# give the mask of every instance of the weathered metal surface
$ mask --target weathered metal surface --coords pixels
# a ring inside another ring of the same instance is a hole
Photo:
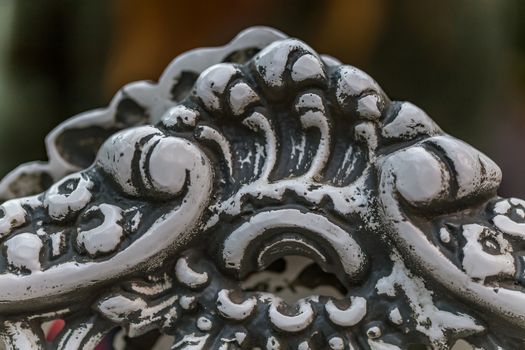
[[[496,164],[474,148],[444,133],[423,110],[408,102],[391,101],[372,78],[360,70],[317,53],[304,43],[267,28],[247,29],[225,47],[194,50],[174,60],[157,84],[142,82],[126,85],[106,108],[76,116],[56,128],[47,139],[49,162],[21,165],[0,183],[2,194],[8,201],[2,204],[0,271],[0,334],[9,349],[92,349],[109,330],[122,326],[132,338],[155,330],[174,336],[173,349],[405,349],[417,344],[447,350],[460,338],[482,349],[522,349],[525,336],[525,201],[497,197],[501,174]],[[58,318],[66,320],[66,327],[53,342],[45,342],[40,324]]]

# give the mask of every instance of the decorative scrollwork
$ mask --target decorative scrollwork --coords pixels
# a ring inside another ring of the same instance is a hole
[[[412,344],[447,350],[459,339],[483,349],[521,349],[525,344],[525,201],[496,196],[502,173],[494,162],[472,147],[444,133],[425,112],[410,103],[391,101],[367,73],[317,53],[304,43],[267,28],[248,29],[223,48],[196,50],[180,56],[169,66],[158,84],[134,83],[120,91],[107,109],[80,114],[56,128],[47,140],[50,161],[19,166],[0,183],[3,198],[9,199],[0,206],[0,336],[7,348],[64,349],[92,349],[111,329],[122,328],[130,338],[160,332],[173,337],[172,349],[405,349]],[[41,323],[62,318],[66,325],[54,341],[45,341]]]

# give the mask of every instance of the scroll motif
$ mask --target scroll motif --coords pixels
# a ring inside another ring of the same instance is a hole
[[[525,233],[525,201],[496,196],[502,173],[494,162],[472,147],[444,133],[425,112],[409,102],[391,101],[372,78],[358,69],[317,53],[304,43],[267,28],[256,28],[243,32],[225,48],[196,50],[174,60],[157,84],[133,83],[118,93],[109,108],[77,116],[55,129],[47,140],[50,162],[22,165],[0,183],[5,202],[1,205],[0,312],[3,316],[0,335],[8,348],[63,349],[93,349],[103,336],[118,326],[131,338],[159,332],[173,337],[173,349],[408,349],[410,344],[449,350],[458,339],[483,349],[520,349],[525,341],[524,241]],[[53,342],[45,342],[41,329],[42,321],[64,318],[66,327]]]

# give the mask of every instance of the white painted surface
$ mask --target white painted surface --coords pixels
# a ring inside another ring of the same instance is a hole
[[[496,232],[477,224],[463,225],[462,233],[467,241],[463,248],[463,258],[462,265],[467,274],[471,277],[483,280],[490,276],[504,275],[513,279],[516,271],[515,266],[515,260],[512,254],[512,248],[508,242],[501,233]],[[494,240],[498,246],[496,247],[490,247],[500,252],[498,255],[485,252],[481,241],[489,237]]]
[[[208,318],[204,317],[199,317],[197,320],[197,328],[202,331],[205,332],[211,330],[213,325],[211,321]]]
[[[84,215],[89,215],[90,212],[99,210],[103,216],[103,222],[98,226],[86,231],[78,231],[77,242],[79,246],[83,247],[92,255],[96,255],[100,253],[109,253],[115,251],[122,240],[124,233],[121,224],[123,219],[122,214],[122,208],[113,205],[103,203],[98,206],[91,207]]]
[[[196,272],[190,267],[186,258],[179,258],[176,264],[175,269],[175,274],[179,282],[188,287],[193,288],[197,288],[202,286],[208,282],[208,275],[206,272],[200,273]]]
[[[396,185],[397,191],[407,200],[413,204],[425,204],[441,197],[448,191],[449,183],[449,175],[444,165],[437,158],[421,147],[412,147],[399,152],[394,157],[392,162],[395,163]]]
[[[91,190],[93,186],[92,182],[82,175],[78,174],[73,174],[66,177],[59,182],[53,185],[45,194],[44,205],[47,207],[49,215],[54,219],[59,220],[63,219],[68,213],[75,213],[82,209],[90,202],[92,197]],[[70,193],[61,193],[60,188],[61,186],[71,180],[79,181],[73,188],[73,183],[66,185],[67,189]]]
[[[187,165],[193,161],[193,154],[185,152],[187,145],[184,145],[180,140],[173,138],[163,138],[155,145],[149,159],[149,174],[151,178],[153,189],[162,193],[173,196],[179,194],[185,185],[186,177]]]
[[[55,257],[61,255],[66,245],[65,239],[65,235],[63,231],[59,231],[51,234],[49,236],[51,240],[52,252],[52,256]]]
[[[221,63],[212,66],[203,71],[197,80],[194,89],[196,90],[197,94],[207,108],[211,110],[217,110],[221,107],[219,98],[217,95],[222,94],[225,90],[228,83],[238,71],[233,65],[225,63]]]
[[[36,235],[32,233],[20,233],[9,239],[5,242],[8,264],[17,268],[25,268],[33,272],[41,270],[40,259],[40,251],[43,246],[41,239]]]
[[[292,80],[297,82],[301,82],[308,79],[325,79],[325,75],[322,64],[318,58],[311,54],[305,54],[297,59],[292,67],[291,76]]]
[[[431,135],[436,135],[442,131],[427,114],[422,110],[420,108],[409,102],[404,102],[401,107],[396,116],[391,122],[383,127],[382,132],[383,136],[389,138],[393,138],[412,139],[418,135],[422,134]]]
[[[369,339],[368,341],[369,347],[370,345],[371,350],[400,350],[402,349],[392,344],[386,343],[380,340],[375,340]]]
[[[229,296],[229,290],[224,289],[219,291],[217,299],[217,308],[220,313],[225,317],[231,319],[238,320],[242,320],[248,317],[254,311],[256,304],[255,298],[250,298],[245,300],[241,303],[236,303],[231,300]]]
[[[433,243],[429,241],[424,233],[401,212],[396,195],[396,180],[398,176],[395,170],[403,155],[403,150],[390,155],[387,159],[382,161],[381,181],[379,194],[386,220],[390,222],[395,233],[392,237],[403,254],[410,255],[419,268],[431,275],[443,286],[462,299],[475,303],[491,312],[495,312],[509,321],[523,327],[525,320],[525,295],[519,291],[502,288],[495,289],[473,280],[466,273],[451,262]],[[484,190],[489,190],[493,186],[497,186],[497,182],[494,178]],[[486,174],[497,173],[496,168],[491,169],[486,168]]]
[[[282,348],[280,343],[276,337],[272,336],[268,338],[266,345],[266,350],[281,350]]]
[[[344,348],[344,342],[342,338],[335,336],[331,338],[330,338],[328,342],[331,350],[343,350]]]
[[[196,305],[197,301],[195,296],[184,296],[186,295],[179,297],[179,303],[181,307],[185,310],[189,310],[193,309]]]
[[[230,90],[229,101],[230,107],[234,115],[240,115],[244,113],[249,105],[259,100],[257,93],[247,84],[243,82],[239,82],[232,86]]]
[[[392,259],[394,263],[393,269],[390,275],[381,279],[377,283],[376,288],[378,293],[393,296],[397,295],[399,289],[401,289],[408,300],[410,306],[417,324],[416,329],[427,336],[434,346],[442,346],[446,344],[447,334],[448,329],[456,332],[469,331],[475,333],[484,331],[484,327],[477,324],[471,316],[465,315],[460,313],[456,314],[438,309],[435,305],[433,299],[432,292],[427,289],[423,280],[409,272],[401,260],[397,255],[392,255]]]
[[[340,67],[339,70],[340,77],[337,83],[336,96],[339,102],[342,106],[345,102],[345,99],[349,96],[357,96],[366,91],[369,90],[377,92],[381,91],[379,86],[369,75],[355,67],[345,65]]]
[[[22,201],[14,199],[16,200],[10,200],[5,202],[0,206],[0,210],[2,211],[3,215],[0,219],[0,237],[3,237],[8,234],[11,233],[12,229],[22,225],[26,222],[26,212],[22,205]]]
[[[308,51],[314,51],[303,43],[294,39],[285,39],[287,40],[277,41],[267,46],[256,56],[257,68],[267,85],[271,87],[282,87],[284,84],[283,74],[288,60],[288,57],[291,51],[300,48],[307,48]]]
[[[153,143],[161,138],[161,131],[151,126],[142,126],[140,127],[127,129],[111,136],[101,147],[98,153],[96,163],[113,178],[125,193],[134,196],[138,195],[137,188],[134,186],[131,178],[133,166],[132,162],[135,155],[135,151],[138,143],[143,139],[152,135],[154,138]],[[149,142],[153,141],[150,138]]]
[[[292,316],[281,313],[278,308],[280,301],[276,299],[270,304],[269,313],[269,318],[272,324],[278,329],[287,332],[295,332],[302,331],[311,324],[314,318],[314,312],[309,302],[303,300],[299,302],[298,308],[298,313]]]
[[[0,306],[14,302],[24,306],[23,301],[38,298],[44,298],[51,295],[55,298],[79,288],[84,288],[101,281],[107,281],[123,274],[132,273],[141,263],[146,262],[154,263],[166,252],[166,248],[183,244],[193,233],[189,228],[195,227],[208,200],[213,176],[207,157],[196,147],[186,141],[180,140],[183,151],[194,156],[184,158],[188,161],[184,166],[189,172],[190,181],[184,203],[157,219],[146,232],[123,251],[117,253],[107,260],[79,264],[75,262],[68,262],[51,267],[44,271],[38,271],[28,275],[22,275],[6,274],[0,275],[0,285],[6,286],[0,290]]]
[[[395,307],[389,313],[389,318],[391,322],[397,325],[400,325],[404,323],[403,318],[399,310],[399,308]]]
[[[525,239],[525,222],[517,222],[510,218],[509,216],[512,210],[515,210],[517,214],[521,216],[518,211],[523,211],[523,208],[525,208],[525,203],[524,201],[513,198],[509,199],[504,199],[497,202],[494,208],[494,213],[499,214],[494,217],[493,220],[494,225],[502,231],[508,234],[518,238]]]
[[[198,140],[209,140],[214,142],[220,149],[228,168],[229,175],[232,176],[233,174],[233,158],[231,149],[230,144],[223,134],[214,128],[206,125],[202,125],[197,128],[197,132],[196,132]]]
[[[447,228],[443,227],[441,229],[440,227],[439,236],[440,240],[444,243],[449,243],[451,239],[450,234],[450,233]]]
[[[355,325],[359,323],[367,313],[367,303],[365,298],[359,297],[352,297],[350,306],[345,309],[340,309],[330,300],[326,303],[325,308],[329,318],[333,323],[339,326],[346,327],[350,327]]]
[[[275,228],[295,227],[306,229],[325,241],[328,246],[332,247],[339,256],[343,268],[349,276],[357,275],[363,268],[366,261],[365,254],[357,243],[348,232],[346,232],[323,216],[312,213],[303,213],[295,209],[285,209],[265,212],[252,216],[249,221],[242,225],[228,236],[224,243],[223,258],[227,267],[239,269],[246,250],[249,244],[268,230]]]
[[[448,136],[437,136],[429,139],[425,142],[438,145],[444,151],[444,155],[450,160],[454,168],[459,187],[457,196],[461,198],[472,194],[476,192],[480,193],[491,191],[497,188],[501,181],[501,171],[497,165],[488,157],[467,144],[461,141]]]
[[[198,112],[183,105],[177,105],[177,106],[170,108],[162,118],[162,122],[165,126],[169,128],[177,125],[179,122],[185,125],[191,126],[195,126],[198,118]]]
[[[375,120],[379,119],[381,116],[381,112],[378,107],[380,100],[379,95],[375,94],[371,94],[363,97],[358,100],[357,109],[358,114],[363,118]]]
[[[40,338],[30,329],[29,325],[19,321],[15,322],[8,321],[4,321],[3,326],[5,330],[0,336],[4,343],[6,350],[33,349],[40,349]]]

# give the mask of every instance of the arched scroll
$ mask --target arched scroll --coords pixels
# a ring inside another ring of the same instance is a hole
[[[317,53],[303,42],[268,28],[253,28],[243,32],[225,47],[193,50],[175,59],[157,84],[140,82],[123,87],[106,109],[84,113],[61,124],[46,139],[50,162],[21,165],[0,182],[1,194],[6,200],[0,207],[0,338],[9,349],[92,349],[109,333],[125,333],[125,339],[136,338],[149,346],[160,338],[174,349],[420,349],[450,349],[459,339],[478,349],[520,349],[525,347],[525,201],[497,197],[501,176],[498,166],[479,151],[443,132],[423,110],[408,102],[391,101],[372,78],[358,69]],[[61,318],[66,325],[53,340],[46,340],[42,324]]]

